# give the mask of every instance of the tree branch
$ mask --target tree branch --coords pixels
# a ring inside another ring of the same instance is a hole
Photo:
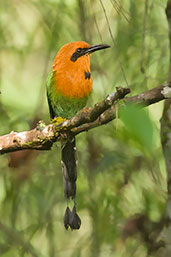
[[[115,118],[115,103],[121,99],[125,98],[124,99],[125,104],[130,102],[138,105],[147,106],[160,101],[171,97],[171,83],[168,83],[142,93],[135,96],[123,98],[130,92],[130,88],[117,88],[115,92],[109,95],[102,101],[98,103],[92,108],[85,107],[76,115],[72,118],[61,123],[55,124],[50,124],[46,126],[41,122],[39,122],[38,126],[30,131],[26,131],[17,133],[12,131],[11,133],[6,135],[0,136],[0,154],[3,154],[16,151],[28,149],[45,150],[49,150],[52,146],[54,142],[65,139],[69,137],[102,125],[106,124]]]

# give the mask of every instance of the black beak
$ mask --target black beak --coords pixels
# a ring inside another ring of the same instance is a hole
[[[75,52],[72,55],[70,59],[71,61],[76,62],[78,58],[87,54],[90,54],[96,51],[101,50],[107,48],[111,47],[110,46],[106,44],[101,44],[97,45],[94,45],[88,48],[77,48]]]
[[[85,54],[90,54],[96,51],[104,49],[111,47],[110,46],[106,44],[100,44],[98,45],[94,45],[89,48],[85,51]]]

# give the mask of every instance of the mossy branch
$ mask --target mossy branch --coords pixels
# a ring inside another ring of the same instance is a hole
[[[109,94],[105,99],[98,103],[92,108],[85,107],[76,115],[72,118],[63,122],[58,124],[54,123],[47,125],[40,121],[36,128],[31,130],[17,133],[13,131],[9,134],[0,136],[0,154],[3,154],[16,151],[28,149],[33,150],[50,150],[54,142],[66,139],[71,136],[75,136],[80,133],[102,125],[106,124],[115,118],[115,103],[124,98],[125,104],[129,102],[136,104],[140,104],[143,106],[147,106],[168,98],[171,98],[171,83],[168,83],[142,93],[135,96],[129,97],[124,97],[130,92],[130,88],[124,88],[120,87],[116,89],[116,92]]]

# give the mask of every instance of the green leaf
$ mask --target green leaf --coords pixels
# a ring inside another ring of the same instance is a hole
[[[135,105],[129,104],[121,108],[120,113],[120,118],[124,124],[125,125],[125,129],[129,137],[135,141],[140,146],[144,148],[146,149],[144,150],[152,151],[153,148],[154,150],[154,139],[153,141],[154,135],[153,137],[154,131],[153,124],[149,116],[148,111],[137,106]]]

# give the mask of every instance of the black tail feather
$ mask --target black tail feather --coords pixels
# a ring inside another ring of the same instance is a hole
[[[71,197],[73,199],[75,199],[76,191],[76,182],[77,176],[76,157],[76,153],[75,138],[72,139],[74,140],[66,142],[64,146],[62,146],[62,168],[63,176],[64,194],[67,200],[68,199]]]
[[[71,230],[78,230],[80,228],[81,224],[81,220],[76,211],[76,207],[74,204],[73,210],[72,208],[72,212],[68,206],[67,206],[64,217],[64,225],[66,229],[67,231],[70,226]]]
[[[69,227],[73,230],[74,229],[79,229],[81,224],[81,220],[76,212],[76,204],[75,200],[76,194],[76,184],[77,176],[76,157],[76,148],[75,139],[74,137],[71,141],[67,141],[62,147],[62,166],[63,180],[64,192],[65,198],[69,200],[71,197],[74,201],[74,206],[71,212],[68,206],[67,206],[64,217],[64,225],[67,230]]]

